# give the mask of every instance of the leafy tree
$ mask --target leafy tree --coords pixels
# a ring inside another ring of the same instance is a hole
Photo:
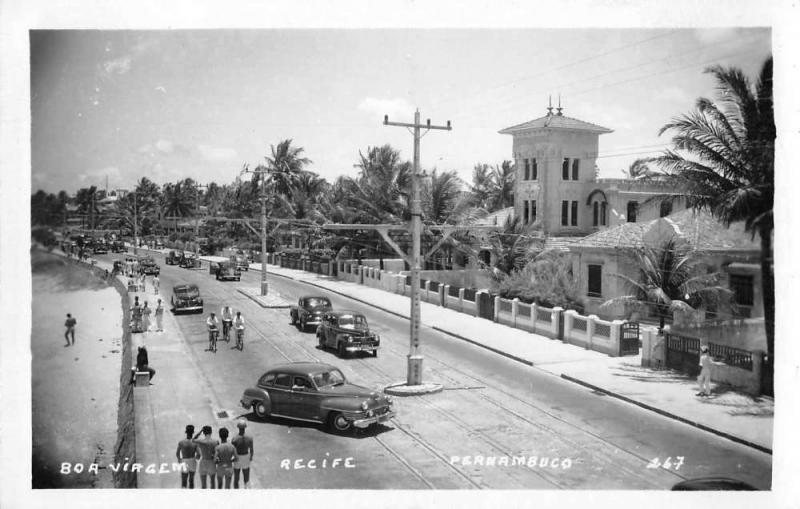
[[[292,139],[287,139],[282,141],[276,146],[271,146],[271,156],[265,157],[268,166],[270,170],[270,183],[273,185],[275,192],[286,196],[289,193],[292,182],[301,174],[307,164],[311,163],[310,159],[301,156],[304,151],[303,147],[291,147]]]
[[[366,155],[359,151],[360,159],[356,166],[361,170],[356,178],[345,177],[340,182],[341,189],[345,204],[353,213],[354,222],[363,223],[397,223],[410,218],[411,164],[401,160],[399,152],[387,144],[380,147],[368,147]]]
[[[548,249],[538,254],[521,269],[515,269],[498,284],[498,293],[504,298],[510,299],[517,298],[526,303],[535,303],[547,307],[553,307],[558,306],[583,312],[578,278],[573,274],[570,254]]]
[[[532,250],[538,237],[533,230],[533,225],[525,225],[519,217],[509,216],[504,223],[501,230],[492,232],[489,236],[490,251],[495,261],[493,267],[487,267],[490,271],[493,279],[498,283],[508,276],[515,270],[521,269],[536,255]]]
[[[774,365],[774,284],[772,248],[774,185],[774,146],[776,134],[773,109],[772,76],[773,63],[771,56],[763,64],[757,82],[753,85],[739,68],[716,66],[705,69],[717,80],[717,102],[699,97],[693,112],[675,118],[661,129],[661,134],[670,131],[675,148],[652,160],[663,170],[666,180],[682,189],[682,197],[689,207],[708,210],[726,225],[738,221],[743,221],[748,232],[759,235],[761,244],[761,275],[769,369]]]
[[[463,183],[454,171],[439,173],[434,169],[430,174],[429,178],[423,181],[421,192],[422,207],[425,221],[435,224],[441,224],[449,222],[457,222],[460,214],[470,206],[469,200],[465,199],[463,191]]]
[[[639,269],[638,276],[632,277],[622,274],[612,274],[626,283],[628,294],[607,300],[600,306],[605,309],[618,304],[622,304],[632,311],[653,312],[659,319],[662,330],[667,318],[671,317],[673,311],[693,311],[701,305],[706,304],[718,308],[725,306],[730,295],[730,291],[719,285],[720,274],[706,272],[699,254],[685,242],[679,242],[674,236],[658,247],[646,246],[630,250],[627,254]]]

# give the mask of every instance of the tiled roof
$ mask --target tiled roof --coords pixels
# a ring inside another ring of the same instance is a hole
[[[613,130],[594,124],[582,121],[574,118],[561,115],[548,115],[520,124],[503,129],[498,132],[501,134],[513,134],[517,132],[531,129],[544,128],[585,131],[593,132],[601,134],[614,132]]]
[[[757,251],[761,249],[757,239],[751,239],[751,235],[744,231],[744,223],[732,223],[728,229],[708,212],[686,209],[663,218],[641,223],[626,223],[619,226],[594,233],[573,244],[572,247],[598,247],[621,248],[638,247],[644,245],[644,239],[648,232],[658,227],[667,227],[683,238],[694,248],[701,251]]]
[[[573,236],[569,237],[558,237],[548,236],[545,240],[543,248],[546,250],[556,250],[565,252],[569,251],[569,246],[579,240],[579,238]]]
[[[514,207],[508,207],[489,214],[485,217],[475,221],[475,225],[503,226],[510,216],[513,220],[514,212]]]

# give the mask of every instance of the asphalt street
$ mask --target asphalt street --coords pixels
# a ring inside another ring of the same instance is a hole
[[[205,301],[205,313],[175,317],[195,369],[187,383],[202,383],[208,390],[207,402],[219,418],[246,417],[257,448],[252,469],[260,487],[288,488],[503,489],[667,489],[680,480],[710,476],[729,476],[768,490],[771,480],[771,456],[581,387],[541,370],[514,361],[423,326],[424,380],[442,383],[445,388],[440,394],[396,399],[397,418],[380,427],[341,437],[318,426],[277,419],[263,422],[237,404],[245,387],[252,386],[269,365],[291,361],[321,361],[337,365],[353,383],[376,389],[405,379],[409,321],[302,283],[270,275],[270,289],[291,301],[304,294],[327,294],[335,308],[363,312],[382,339],[379,357],[339,359],[334,352],[319,350],[313,332],[304,333],[291,326],[287,309],[264,309],[237,291],[239,287],[259,287],[260,272],[243,272],[241,282],[216,282],[207,269],[189,270],[163,264],[163,256],[155,255],[161,266],[162,298],[168,301],[173,283],[196,282]],[[243,312],[249,324],[243,353],[222,342],[216,354],[207,351],[205,316],[226,304]],[[648,468],[653,459],[662,462],[670,457],[671,468]],[[307,468],[313,458],[318,466],[326,459],[327,468]],[[174,431],[176,443],[180,436],[180,429]]]

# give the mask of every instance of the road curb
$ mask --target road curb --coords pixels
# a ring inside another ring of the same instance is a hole
[[[666,411],[662,409],[652,406],[592,384],[571,376],[562,373],[560,377],[564,379],[600,392],[613,397],[667,417],[717,435],[768,454],[772,455],[772,449],[760,445],[755,443],[691,420]]]

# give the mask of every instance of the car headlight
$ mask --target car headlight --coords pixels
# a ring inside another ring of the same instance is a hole
[[[367,412],[367,416],[370,417],[372,417],[374,414],[373,410],[368,410]]]
[[[347,342],[350,343],[354,340],[353,339],[352,336],[345,336]]]
[[[368,407],[368,403],[367,401],[363,401],[361,404],[361,409],[364,411],[366,411]]]

